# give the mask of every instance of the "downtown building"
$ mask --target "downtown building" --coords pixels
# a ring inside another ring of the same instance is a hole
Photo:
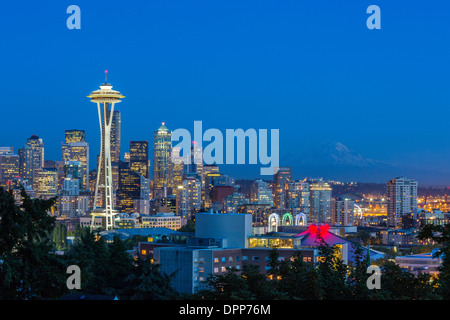
[[[331,201],[331,225],[348,226],[353,226],[355,223],[354,205],[354,201],[350,199],[342,198],[334,199],[334,197]]]
[[[15,154],[12,147],[4,147],[0,149],[0,186],[7,188],[12,185],[13,181],[20,177],[19,170],[19,156]]]
[[[332,190],[331,186],[327,183],[322,181],[317,181],[310,184],[310,215],[308,220],[312,222],[321,223],[331,223],[331,214],[332,208],[331,204],[332,194]]]
[[[403,228],[406,221],[413,215],[417,213],[417,195],[418,183],[416,180],[403,177],[398,177],[387,182],[387,219],[388,227],[396,229]]]
[[[160,198],[172,193],[173,183],[172,147],[172,140],[171,142],[172,132],[168,130],[164,123],[162,123],[161,127],[154,132],[153,162],[153,198]]]
[[[33,185],[34,171],[40,169],[44,167],[44,145],[43,140],[36,135],[32,135],[27,141],[22,149],[18,149],[19,161],[19,175],[24,179],[29,181],[30,185]]]
[[[131,170],[137,173],[146,178],[149,178],[149,148],[148,141],[131,141],[130,143],[129,162],[129,166]]]
[[[277,172],[274,176],[273,187],[273,193],[274,207],[283,209],[284,208],[288,208],[288,199],[289,183],[292,179],[292,167],[279,167]]]
[[[79,171],[76,177],[80,179],[80,189],[84,191],[89,191],[90,186],[89,183],[89,144],[85,140],[85,130],[65,130],[65,141],[62,147],[62,160],[65,166],[67,166],[74,162],[79,162]]]
[[[305,181],[288,181],[287,202],[287,208],[292,210],[292,211],[304,213],[308,218],[310,215],[310,194],[309,183]]]
[[[41,198],[47,199],[58,196],[58,173],[57,169],[53,168],[40,168],[34,170],[33,175],[33,188],[36,192],[36,197]]]
[[[267,182],[264,181],[259,179],[254,181],[251,187],[250,196],[250,200],[252,204],[257,204],[268,205],[272,207],[274,204],[272,189],[270,187]]]
[[[202,194],[201,181],[198,177],[194,176],[187,176],[183,178],[182,183],[177,189],[177,211],[178,215],[185,217],[190,217],[201,209],[202,202],[201,196]]]

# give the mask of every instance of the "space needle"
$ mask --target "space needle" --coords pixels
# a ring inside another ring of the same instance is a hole
[[[95,191],[93,209],[91,213],[92,216],[91,229],[94,228],[95,217],[100,216],[104,218],[104,225],[106,230],[111,230],[114,226],[114,216],[118,214],[118,211],[114,209],[113,196],[113,185],[111,159],[111,128],[115,104],[120,102],[124,96],[119,92],[112,89],[112,85],[107,82],[107,70],[105,70],[105,83],[101,84],[100,89],[93,91],[88,97],[92,102],[97,104],[100,127],[101,137],[100,158],[99,158]]]

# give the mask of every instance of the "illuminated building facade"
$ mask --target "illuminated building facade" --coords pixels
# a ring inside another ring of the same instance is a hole
[[[85,142],[85,131],[83,130],[74,129],[70,130],[65,130],[65,144],[68,144],[78,142]]]
[[[310,213],[310,196],[309,183],[305,181],[288,181],[287,204],[287,208],[292,209],[298,209],[308,217]]]
[[[118,140],[120,145],[120,136],[116,135],[114,139],[115,149],[112,150],[111,139],[111,135],[115,133],[112,129],[113,125],[114,105],[119,103],[124,96],[117,91],[112,89],[112,85],[108,83],[105,78],[105,83],[101,85],[99,90],[94,91],[88,96],[92,102],[97,104],[100,125],[101,137],[101,144],[99,161],[97,173],[97,181],[95,191],[92,215],[92,225],[94,228],[95,216],[102,216],[105,220],[105,229],[112,229],[114,225],[114,216],[119,213],[114,209],[113,194],[113,184],[112,161],[117,158],[117,150]],[[98,208],[98,202],[101,194],[102,200],[102,208]],[[120,146],[119,148],[119,157],[120,155]],[[117,130],[117,122],[116,127]]]
[[[149,166],[148,151],[149,153],[148,145],[148,141],[130,141],[130,155],[129,159],[130,169],[138,173],[145,178],[149,178]]]
[[[48,199],[49,198],[57,196],[58,192],[58,174],[57,169],[51,168],[40,168],[33,171],[33,189],[36,190],[36,197]]]
[[[25,147],[23,148],[18,150],[19,158],[19,175],[24,179],[28,181],[29,181],[30,185],[32,184],[33,174],[33,160],[32,156],[33,152],[30,148]]]
[[[116,193],[117,199],[117,208],[123,212],[131,213],[134,209],[134,199],[141,199],[141,180],[143,177],[138,173],[131,169],[127,163],[121,161],[119,168],[119,187]]]
[[[80,186],[81,190],[89,191],[89,144],[84,141],[75,141],[74,140],[80,139],[84,139],[84,131],[78,130],[70,130],[69,137],[66,132],[66,143],[62,144],[62,160],[66,166],[69,162],[77,161],[81,163],[80,170]],[[67,141],[74,141],[72,142],[67,142]]]
[[[14,179],[19,178],[19,156],[15,154],[11,153],[0,154],[0,186],[6,187],[10,185]]]
[[[387,182],[387,217],[388,227],[395,228],[402,228],[402,216],[408,214],[417,212],[417,194],[418,182],[413,179],[408,179],[404,177],[398,177]]]
[[[331,217],[331,225],[351,226],[355,224],[355,216],[354,211],[355,209],[353,200],[342,198],[334,199],[334,197],[331,201],[332,214]]]
[[[328,183],[321,181],[317,181],[310,184],[310,215],[309,219],[313,222],[320,222],[331,223],[331,207],[332,189]]]
[[[183,171],[184,165],[183,160],[180,154],[181,147],[177,146],[172,148],[172,170],[173,180],[172,178],[173,184],[173,190],[176,190],[180,185],[181,187],[183,176]]]
[[[35,170],[39,169],[44,167],[44,145],[43,140],[36,135],[32,135],[27,141],[23,148],[18,150],[19,156],[19,173],[21,177],[27,180],[32,184],[33,182],[33,175]]]
[[[172,212],[160,212],[150,216],[142,216],[140,227],[147,228],[166,228],[174,230],[178,230],[181,226],[181,217],[176,215]]]
[[[251,187],[251,203],[258,204],[263,204],[273,206],[273,197],[272,190],[266,182],[262,180],[257,180],[255,181],[254,181]]]
[[[188,216],[194,213],[199,211],[201,208],[201,182],[198,178],[194,177],[185,177],[182,181],[182,185],[177,188],[177,214],[184,216]]]
[[[288,208],[288,197],[289,183],[292,179],[292,168],[288,167],[279,167],[277,172],[274,176],[273,190],[274,198],[274,208]]]
[[[171,143],[172,132],[168,130],[164,123],[162,123],[161,127],[154,132],[153,162],[153,180],[154,198],[163,197],[168,194],[169,188],[173,188],[173,179],[172,150],[172,141]]]

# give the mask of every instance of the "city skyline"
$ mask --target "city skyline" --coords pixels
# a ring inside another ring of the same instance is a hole
[[[127,150],[129,141],[152,141],[153,132],[164,121],[171,130],[179,128],[191,129],[193,121],[202,120],[205,126],[219,128],[275,128],[280,130],[280,166],[292,166],[299,176],[316,176],[316,170],[309,172],[301,162],[311,149],[328,141],[340,143],[366,158],[389,164],[397,168],[408,167],[408,172],[394,174],[411,176],[427,184],[445,185],[449,179],[450,145],[446,143],[446,130],[450,99],[447,94],[449,66],[447,58],[450,48],[446,41],[450,29],[445,14],[450,4],[433,1],[425,9],[415,0],[406,4],[378,1],[383,21],[381,30],[368,30],[366,24],[368,3],[353,1],[345,6],[331,2],[323,4],[267,1],[255,8],[250,2],[234,1],[229,2],[209,1],[193,4],[177,1],[173,7],[159,2],[136,4],[117,11],[120,2],[109,1],[106,8],[102,2],[79,1],[83,21],[80,30],[68,30],[64,23],[67,18],[66,6],[47,3],[29,3],[26,10],[19,9],[18,4],[8,3],[5,10],[24,13],[20,19],[12,13],[0,22],[10,32],[4,39],[6,50],[0,54],[7,63],[0,84],[4,90],[3,107],[5,119],[20,119],[20,131],[14,121],[6,121],[1,129],[0,146],[14,146],[17,151],[31,135],[36,134],[46,142],[48,159],[58,160],[60,156],[59,144],[64,141],[64,129],[84,129],[93,160],[99,147],[99,133],[95,123],[96,111],[84,97],[103,80],[103,70],[109,69],[111,82],[128,94],[127,106],[119,106],[122,116],[122,149]],[[222,166],[229,175],[258,178],[258,166]],[[106,54],[96,49],[97,34],[101,33],[105,40],[121,39],[122,45]],[[417,168],[431,172],[434,178],[427,182],[411,173]],[[322,169],[323,178],[341,178],[333,175],[333,170]],[[26,95],[20,94],[25,80],[29,84]],[[342,168],[342,176],[350,176],[353,170]],[[404,133],[412,129],[412,139],[404,139]],[[391,172],[379,178],[384,181],[394,176]],[[380,176],[380,169],[371,175]]]

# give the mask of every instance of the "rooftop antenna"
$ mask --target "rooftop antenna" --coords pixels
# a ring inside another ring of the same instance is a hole
[[[105,70],[105,83],[107,83],[107,76],[108,70]]]

